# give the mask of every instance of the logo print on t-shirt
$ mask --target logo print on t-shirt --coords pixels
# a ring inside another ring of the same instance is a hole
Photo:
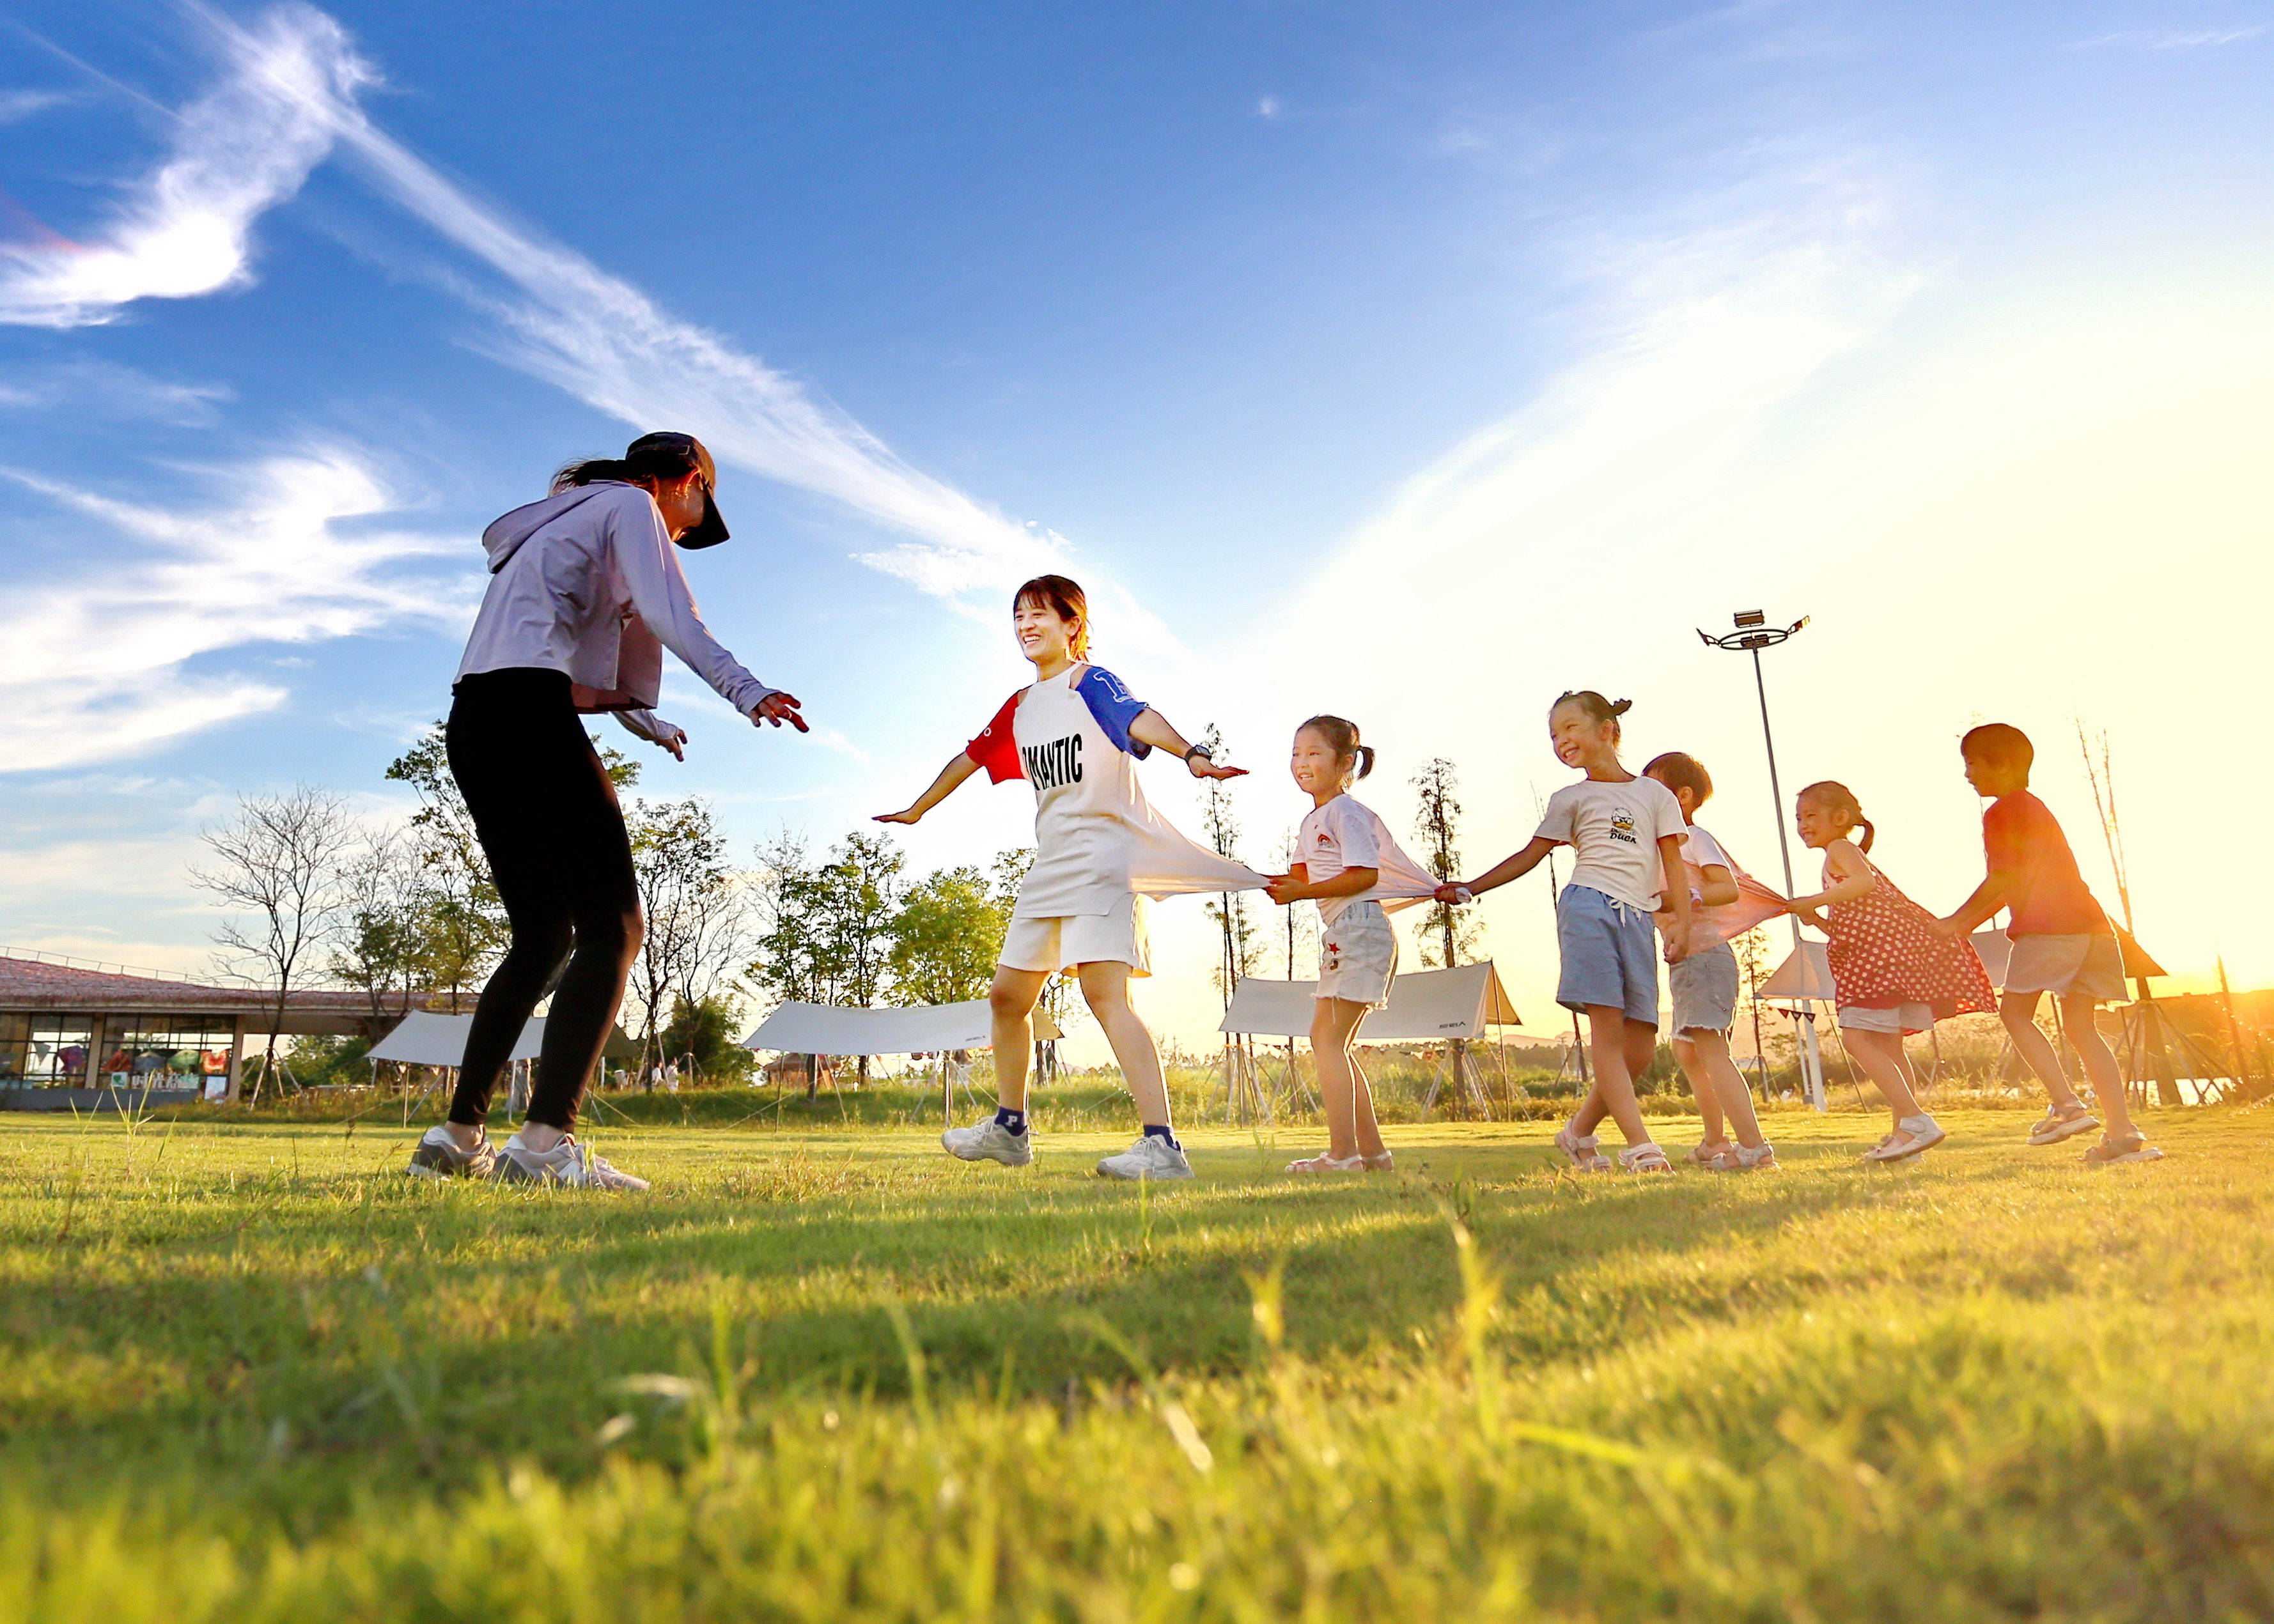
[[[1638,844],[1633,816],[1630,812],[1622,809],[1614,813],[1611,819],[1610,838],[1630,845]]]
[[[1040,745],[1026,748],[1020,751],[1027,776],[1038,793],[1082,781],[1081,734],[1075,733]]]

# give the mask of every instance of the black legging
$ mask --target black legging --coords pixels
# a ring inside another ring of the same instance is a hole
[[[610,1032],[642,937],[642,922],[627,831],[614,789],[573,704],[568,676],[547,669],[516,668],[466,676],[456,686],[445,733],[449,766],[473,821],[511,928],[510,947],[478,1001],[449,1116],[454,1123],[482,1124],[516,1041],[558,971],[527,1115],[530,1121],[568,1130]]]

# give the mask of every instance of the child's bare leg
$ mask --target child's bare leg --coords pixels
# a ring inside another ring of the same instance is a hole
[[[2035,1022],[2040,994],[2033,992],[2009,992],[2000,996],[1999,1016],[2018,1054],[2044,1085],[2055,1107],[2074,1107],[2081,1103],[2068,1081],[2052,1042]],[[2120,1087],[2117,1111],[2123,1110]]]
[[[1630,1094],[1632,1080],[1647,1069],[1655,1054],[1656,1027],[1623,1019],[1622,1038]],[[1601,1090],[1600,1063],[1596,1079],[1571,1122],[1571,1131],[1581,1137],[1592,1136],[1608,1115],[1612,1114]],[[1589,1009],[1591,1054],[1595,1047],[1594,1010]]]
[[[1319,1072],[1321,1093],[1329,1132],[1329,1156],[1342,1161],[1361,1153],[1359,1143],[1357,1099],[1359,1085],[1349,1044],[1358,1025],[1367,1011],[1367,1005],[1340,998],[1322,997],[1314,1000],[1310,1037]],[[1371,1118],[1371,1099],[1367,1115]]]
[[[1354,1113],[1358,1151],[1366,1157],[1375,1158],[1384,1154],[1387,1148],[1381,1135],[1368,1081],[1354,1049],[1347,1050],[1353,1083]]]
[[[2059,1000],[2067,1037],[2081,1057],[2109,1139],[2128,1139],[2136,1130],[2128,1111],[2128,1103],[2118,1062],[2097,1027],[2097,1002],[2090,995],[2079,993],[2064,996]]]
[[[1843,1028],[1846,1046],[1888,1101],[1899,1126],[1901,1119],[1921,1114],[1911,1085],[1911,1077],[1900,1034]]]
[[[1077,971],[1085,1000],[1108,1040],[1144,1126],[1171,1126],[1171,1115],[1164,1079],[1152,1035],[1127,1002],[1128,965],[1111,961],[1096,961],[1078,966]]]
[[[1613,1006],[1590,1005],[1587,1010],[1591,1050],[1597,1073],[1593,1103],[1600,1102],[1597,1121],[1606,1113],[1616,1123],[1630,1147],[1652,1142],[1638,1104],[1628,1064],[1628,1020],[1623,1010]]]
[[[998,1105],[1013,1111],[1024,1112],[1028,1103],[1028,1071],[1033,1040],[1031,1016],[1048,979],[1048,973],[1020,970],[998,965],[990,993],[990,1033],[996,1067]]]
[[[1672,1049],[1690,1087],[1701,1120],[1701,1144],[1710,1147],[1725,1143],[1727,1131],[1716,1086],[1703,1069],[1698,1052],[1690,1034],[1683,1034],[1672,1040]]]
[[[1738,1143],[1751,1150],[1766,1143],[1746,1083],[1730,1056],[1726,1036],[1719,1032],[1701,1031],[1688,1034],[1688,1044],[1696,1058],[1698,1070],[1692,1073],[1692,1087],[1701,1097],[1716,1099],[1726,1114]],[[1699,1072],[1707,1079],[1706,1086],[1699,1089],[1697,1079]]]

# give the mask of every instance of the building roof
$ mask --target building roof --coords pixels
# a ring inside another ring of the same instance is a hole
[[[124,974],[41,959],[0,955],[0,1011],[22,1012],[239,1014],[265,1016],[275,1010],[275,993],[259,987],[216,987],[149,975]],[[348,1020],[370,1018],[373,1003],[363,990],[318,989],[293,990],[286,999],[286,1015]],[[425,1004],[425,996],[396,991],[381,996],[380,1007],[390,1017]]]

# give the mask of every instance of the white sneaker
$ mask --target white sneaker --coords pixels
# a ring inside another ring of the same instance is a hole
[[[556,1184],[571,1187],[618,1192],[650,1190],[650,1181],[618,1170],[594,1152],[576,1142],[573,1135],[565,1135],[549,1152],[538,1153],[527,1149],[517,1132],[504,1144],[497,1159],[497,1176],[502,1184]]]
[[[496,1154],[485,1132],[475,1148],[470,1151],[462,1147],[445,1125],[439,1124],[426,1131],[414,1149],[407,1172],[410,1177],[441,1180],[452,1177],[487,1178],[495,1175]]]
[[[1195,1177],[1182,1149],[1159,1136],[1143,1135],[1126,1152],[1102,1159],[1096,1168],[1100,1176],[1122,1179],[1189,1179]]]
[[[1032,1132],[1015,1133],[991,1117],[975,1126],[946,1130],[941,1136],[942,1147],[952,1155],[968,1162],[991,1160],[1007,1167],[1023,1167],[1033,1161]]]

